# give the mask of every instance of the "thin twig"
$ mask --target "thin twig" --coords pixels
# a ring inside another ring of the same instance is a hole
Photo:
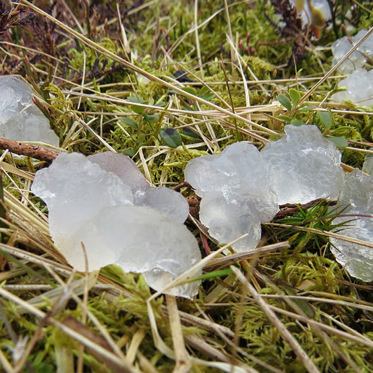
[[[15,154],[27,156],[38,159],[42,161],[52,162],[59,154],[58,152],[46,149],[42,147],[21,142],[10,140],[0,137],[0,149],[7,150]]]

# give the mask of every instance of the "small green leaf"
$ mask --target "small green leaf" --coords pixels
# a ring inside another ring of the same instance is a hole
[[[332,127],[333,123],[333,118],[331,113],[329,109],[328,111],[318,111],[317,114],[318,117],[325,128],[328,129]]]
[[[294,107],[298,104],[301,98],[301,93],[293,89],[290,89],[289,91],[289,95]]]
[[[312,105],[307,105],[309,106],[305,106],[299,109],[298,112],[299,113],[307,112],[312,110],[316,108],[316,106]]]
[[[346,138],[342,137],[328,137],[328,140],[332,141],[337,147],[344,148],[348,146],[348,142]]]
[[[162,107],[166,106],[165,105],[165,103],[166,102],[160,101],[156,103],[155,106]]]
[[[209,92],[211,91],[205,86],[204,86],[199,90],[198,95],[201,97],[208,93]]]
[[[193,279],[193,281],[205,280],[213,278],[219,278],[225,276],[234,274],[233,273],[233,271],[229,268],[225,268],[227,269],[218,270],[206,273],[198,277]]]
[[[292,125],[299,126],[306,124],[302,121],[298,119],[294,119],[290,122]]]
[[[3,183],[3,179],[1,171],[0,174],[0,217],[5,220],[6,218],[6,211],[4,201]],[[6,223],[2,221],[0,223],[0,227],[8,227]]]
[[[160,131],[160,135],[162,139],[169,147],[174,148],[178,147],[182,143],[182,139],[180,135],[175,129],[171,128],[162,128]]]
[[[182,90],[193,95],[197,96],[197,91],[192,87],[185,87],[183,88],[182,89]]]
[[[145,104],[145,103],[144,99],[140,96],[136,95],[138,96],[132,96],[127,99],[129,101],[135,103],[141,104]],[[146,109],[145,107],[135,106],[131,106],[131,110],[138,114],[142,114],[145,110]]]
[[[139,146],[142,146],[143,144],[146,140],[146,135],[142,133],[140,133],[137,138],[136,144]]]
[[[202,98],[207,101],[209,101],[216,96],[205,86],[204,86],[199,90],[198,95],[198,96]]]
[[[184,127],[182,131],[182,133],[183,135],[191,137],[197,139],[201,139],[199,135],[189,128],[188,127]]]
[[[141,96],[137,95],[136,96],[132,96],[128,97],[128,99],[127,100],[131,102],[136,103],[144,104],[145,102],[143,98]]]
[[[123,119],[122,117],[120,121],[133,128],[137,128],[138,127],[138,123],[136,121],[129,117],[124,117]]]
[[[209,101],[216,96],[211,92],[210,92],[205,95],[201,97],[203,99],[207,101]]]
[[[132,111],[138,114],[143,114],[146,108],[144,107],[136,106],[132,106],[130,107]]]
[[[123,153],[128,156],[132,158],[135,154],[136,152],[132,149],[128,149],[123,152]]]
[[[184,110],[192,111],[196,111],[196,109],[191,106],[187,105],[184,105],[182,106]]]
[[[148,114],[144,113],[144,119],[148,121],[155,121],[159,119],[159,116],[155,114]]]
[[[283,115],[279,115],[278,118],[285,121],[285,122],[290,123],[293,119],[291,117]]]
[[[292,302],[296,304],[308,317],[313,318],[315,315],[314,309],[312,307],[307,301],[300,299],[292,299]],[[294,288],[289,285],[285,283],[281,283],[280,287],[290,296],[294,296],[298,295],[298,294]]]
[[[277,96],[277,100],[288,110],[291,110],[292,106],[291,102],[287,96],[280,94],[282,95]]]

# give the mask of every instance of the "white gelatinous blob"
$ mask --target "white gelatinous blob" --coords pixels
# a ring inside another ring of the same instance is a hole
[[[346,268],[350,275],[366,282],[373,281],[373,249],[365,246],[352,243],[339,239],[331,238],[330,241],[335,246],[331,246],[331,250],[338,262]],[[355,214],[356,216],[343,217],[334,219],[333,224],[340,224],[344,223],[348,225],[342,231],[340,228],[335,232],[343,235],[371,243],[373,242],[373,213],[371,218],[366,218],[358,216],[364,213],[357,211],[350,211],[349,214]],[[346,223],[351,220],[353,221]]]
[[[171,217],[180,223],[184,223],[188,216],[189,212],[189,206],[187,201],[181,194],[174,191],[165,187],[158,187],[156,188],[149,188],[147,189],[141,202],[141,205],[145,206],[149,206],[156,209],[164,212]]]
[[[249,235],[238,241],[232,245],[233,249],[238,252],[244,252],[257,247],[261,237],[261,224],[257,215],[251,211],[249,203],[244,204],[243,201],[236,200],[236,203],[229,199],[227,200],[221,193],[209,193],[201,200],[200,207],[200,220],[209,230],[209,234],[221,243],[229,243],[247,233]]]
[[[115,174],[120,178],[122,182],[130,187],[133,193],[140,191],[138,190],[145,191],[150,187],[148,183],[143,175],[140,171],[135,163],[132,159],[125,155],[111,152],[101,152],[87,157],[92,162],[98,164],[100,168],[108,172],[111,172]]]
[[[372,176],[373,176],[373,156],[366,156],[363,166],[363,172],[364,172]]]
[[[260,239],[261,233],[260,223],[269,221],[274,217],[278,210],[277,196],[274,184],[274,177],[271,164],[264,160],[261,154],[254,146],[244,142],[240,142],[228,146],[221,154],[204,156],[191,160],[186,167],[185,172],[186,180],[196,189],[196,193],[203,198],[200,207],[200,217],[203,224],[209,228],[209,233],[221,243],[228,243],[248,232],[250,236],[238,242],[232,246],[236,251],[243,251],[255,248]]]
[[[346,90],[335,93],[332,97],[333,99],[338,101],[349,100],[359,105],[368,107],[373,105],[373,70],[367,71],[361,68],[352,73],[352,74],[338,83],[338,87],[346,87]]]
[[[196,158],[190,161],[187,165],[185,171],[186,180],[196,189],[196,193],[202,197],[208,193],[221,193],[227,201],[234,203],[241,203],[245,201],[251,205],[252,211],[256,213],[259,218],[262,222],[271,220],[278,210],[277,194],[273,184],[273,173],[271,165],[266,162],[255,146],[244,142],[240,142],[228,146],[222,153],[215,155],[208,155]]]
[[[332,44],[333,60],[332,64],[333,66],[337,64],[349,51],[353,45],[349,40],[347,36],[337,40]],[[340,71],[345,74],[350,74],[354,71],[364,66],[365,62],[366,62],[364,57],[359,51],[355,51],[339,68]]]
[[[122,182],[115,174],[106,172],[100,168],[100,166],[89,161],[84,155],[77,153],[63,153],[56,158],[49,167],[41,170],[36,173],[34,181],[32,185],[32,192],[44,200],[47,204],[50,211],[49,217],[53,224],[51,228],[54,234],[63,236],[68,233],[77,229],[76,227],[80,222],[88,220],[93,216],[99,213],[104,207],[133,204],[133,196],[130,188]]]
[[[339,205],[347,208],[347,211],[351,210],[364,211],[368,213],[373,213],[373,176],[364,175],[360,170],[356,169],[348,174],[345,174],[343,188],[340,195],[338,202]]]
[[[363,42],[363,44],[358,47],[358,51],[359,51],[365,55],[366,57],[371,58],[373,57],[373,35],[372,35],[368,37],[368,39]],[[367,34],[368,30],[361,30],[352,38],[353,40],[354,45],[355,44]]]
[[[152,188],[147,181],[134,162],[126,155],[109,152],[102,152],[88,157],[89,160],[99,165],[103,170],[116,174],[122,182],[131,188],[135,205],[148,206],[155,208],[166,213],[181,223],[184,223],[188,216],[189,210],[188,204],[184,197],[179,193],[167,188],[163,187]]]
[[[95,270],[110,264],[117,264],[127,271],[143,273],[146,280],[155,290],[160,290],[172,280],[186,271],[201,258],[197,242],[190,232],[174,218],[159,210],[146,206],[133,206],[133,191],[129,185],[133,185],[132,175],[137,174],[133,170],[127,173],[127,186],[114,172],[119,158],[108,156],[106,168],[112,171],[107,171],[81,154],[60,154],[49,168],[37,172],[31,190],[48,204],[50,232],[54,242],[69,263],[78,270],[85,271],[85,263],[82,242],[86,250],[89,270]],[[180,296],[190,297],[196,294],[199,283],[197,282],[171,289],[169,293]],[[108,159],[115,159],[113,167]]]
[[[355,170],[345,176],[345,183],[338,204],[343,209],[342,214],[347,216],[343,216],[335,218],[332,224],[346,224],[334,230],[338,233],[353,238],[365,241],[371,243],[373,242],[373,177],[365,175],[359,170]],[[339,239],[331,238],[332,245],[331,250],[335,256],[337,261],[342,264],[351,275],[364,281],[373,281],[373,249],[365,246],[344,241]]]
[[[325,139],[316,126],[311,125],[293,126],[288,124],[285,128],[286,135],[279,140],[270,143],[265,146],[261,152],[262,156],[272,165],[274,172],[279,204],[294,203],[298,203],[303,204],[319,198],[328,198],[337,199],[343,183],[343,169],[340,167],[341,155],[339,151],[333,143]]]
[[[201,257],[197,241],[185,226],[175,221],[170,217],[148,206],[136,206],[123,205],[114,207],[107,207],[101,210],[99,214],[94,216],[89,220],[80,225],[80,229],[65,237],[52,237],[58,247],[64,255],[66,251],[73,253],[72,258],[65,257],[73,267],[81,271],[85,270],[84,261],[82,255],[81,242],[83,242],[87,252],[90,271],[112,264],[118,265],[126,272],[143,273],[148,284],[156,290],[160,290],[167,285],[178,276],[190,269]],[[197,293],[199,283],[197,282],[172,289],[168,292],[174,295],[187,297],[191,297]]]
[[[11,140],[20,141],[40,141],[55,146],[59,146],[59,140],[57,136],[50,128],[49,122],[32,100],[33,92],[29,86],[19,77],[10,75],[8,76],[0,76],[0,136]]]
[[[373,34],[339,67],[340,71],[346,74],[350,74],[354,71],[364,66],[367,58],[373,58]],[[354,45],[367,33],[367,30],[360,30],[356,35],[351,38],[347,36],[345,36],[337,40],[332,44],[333,60],[333,66],[339,62],[352,47]]]

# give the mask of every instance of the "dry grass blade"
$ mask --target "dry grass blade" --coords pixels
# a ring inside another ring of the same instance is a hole
[[[127,353],[127,359],[133,364],[135,360],[136,356],[139,352],[139,348],[145,336],[145,332],[142,330],[140,330],[136,332],[133,337]]]
[[[263,298],[271,298],[292,299],[302,299],[307,301],[322,302],[339,305],[343,306],[354,307],[364,310],[370,311],[373,312],[373,307],[367,305],[350,302],[346,302],[341,300],[337,300],[321,298],[308,296],[301,296],[281,295],[262,295]]]
[[[174,369],[174,373],[189,372],[191,367],[190,361],[185,345],[180,321],[180,317],[178,311],[177,302],[175,297],[170,295],[166,295],[167,307],[169,316],[174,350],[175,352],[176,365]]]
[[[0,360],[1,366],[5,371],[7,373],[13,373],[14,371],[13,367],[12,366],[2,351],[0,349]]]

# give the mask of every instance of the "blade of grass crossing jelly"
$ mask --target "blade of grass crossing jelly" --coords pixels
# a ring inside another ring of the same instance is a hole
[[[2,228],[7,227],[7,225],[4,221],[6,218],[6,210],[4,202],[4,198],[3,183],[2,173],[0,170],[0,218],[5,219],[0,221],[0,227]]]

